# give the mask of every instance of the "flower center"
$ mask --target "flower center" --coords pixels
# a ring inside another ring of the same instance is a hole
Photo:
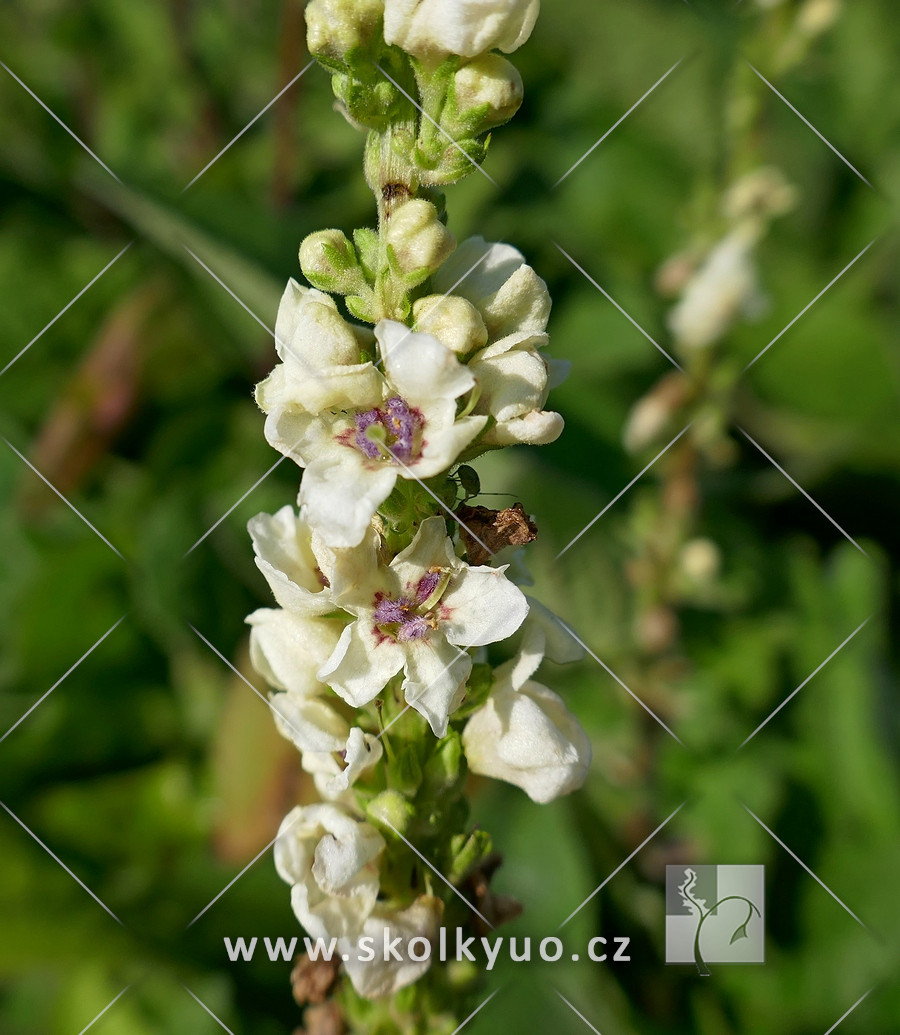
[[[408,463],[414,459],[414,455],[421,446],[420,433],[425,421],[419,409],[410,407],[401,397],[392,397],[382,406],[357,414],[354,419],[356,427],[351,443],[370,459],[389,458],[397,462]]]
[[[435,566],[428,570],[413,588],[410,596],[394,597],[378,592],[375,597],[374,620],[376,634],[401,642],[407,642],[424,638],[431,631],[438,628],[439,619],[446,616],[439,613],[438,604],[450,581],[450,572]]]

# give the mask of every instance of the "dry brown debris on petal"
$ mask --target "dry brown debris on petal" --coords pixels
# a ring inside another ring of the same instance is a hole
[[[323,959],[313,960],[304,954],[297,957],[291,975],[292,990],[295,1001],[302,1006],[308,1003],[323,1004],[335,980],[340,963],[340,959],[327,960]]]
[[[485,507],[462,504],[455,511],[460,524],[460,530],[469,564],[480,565],[487,563],[491,556],[510,546],[525,546],[537,538],[538,528],[526,513],[521,503],[517,503],[513,506],[497,511]]]

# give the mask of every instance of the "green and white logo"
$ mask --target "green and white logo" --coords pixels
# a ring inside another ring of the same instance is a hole
[[[668,865],[666,871],[666,962],[670,964],[695,964],[702,976],[710,976],[709,964],[760,964],[765,962],[764,911],[764,865]]]

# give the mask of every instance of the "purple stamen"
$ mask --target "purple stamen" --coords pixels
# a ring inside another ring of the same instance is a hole
[[[428,622],[423,616],[415,615],[410,617],[399,627],[397,639],[401,642],[406,642],[420,639],[427,635],[431,627]]]
[[[419,604],[424,603],[433,594],[441,580],[443,572],[439,569],[425,574],[419,582],[416,591],[416,599]]]
[[[354,419],[356,429],[352,439],[354,445],[370,459],[377,459],[382,456],[385,448],[399,463],[408,463],[414,459],[416,433],[425,423],[419,410],[412,408],[400,397],[393,397],[388,400],[383,408],[376,408],[357,414]],[[379,424],[386,433],[383,438],[384,444],[383,448],[367,434],[368,429]]]
[[[389,597],[379,597],[377,601],[374,613],[375,625],[401,624],[408,620],[411,603],[407,598],[394,599]]]
[[[373,425],[382,422],[382,412],[376,408],[356,415],[355,420],[357,430],[354,440],[356,446],[370,459],[377,459],[380,454],[379,446],[365,434],[367,429]]]

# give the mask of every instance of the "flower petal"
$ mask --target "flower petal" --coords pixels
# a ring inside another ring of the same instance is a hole
[[[301,482],[299,497],[303,515],[310,525],[319,533],[326,544],[333,547],[353,547],[361,542],[376,510],[390,494],[396,482],[397,468],[384,464],[373,464],[351,447],[344,447],[338,452],[333,452],[312,461],[308,466]]]
[[[361,707],[373,700],[384,688],[390,679],[403,668],[405,653],[402,647],[387,637],[378,637],[365,619],[359,619],[345,629],[331,656],[318,672],[318,678],[332,687],[337,694],[354,707]]]
[[[407,403],[420,407],[432,401],[452,400],[472,389],[475,383],[473,376],[455,355],[430,334],[412,331],[406,325],[385,319],[375,326],[375,334],[380,346],[384,367],[391,383]]]
[[[522,591],[504,576],[505,568],[477,567],[462,566],[454,576],[441,600],[441,607],[446,608],[448,613],[441,623],[450,642],[465,647],[480,646],[506,639],[518,629],[528,613],[528,603]]]
[[[437,635],[411,642],[407,646],[407,662],[405,668],[404,695],[408,704],[427,719],[435,736],[440,738],[446,735],[449,717],[462,702],[465,692],[465,684],[472,669],[472,661],[468,654],[448,642],[442,636]]]
[[[252,665],[271,686],[302,697],[309,697],[323,693],[326,689],[316,677],[316,672],[333,653],[343,630],[343,624],[337,620],[307,617],[276,609],[259,609],[247,617],[246,622],[251,626],[250,655]]]
[[[248,524],[258,567],[265,577],[279,605],[287,610],[303,614],[323,614],[333,609],[331,595],[323,583],[321,570],[312,544],[312,532],[306,522],[298,518],[293,508],[287,505],[273,515],[262,513],[252,518]]]

